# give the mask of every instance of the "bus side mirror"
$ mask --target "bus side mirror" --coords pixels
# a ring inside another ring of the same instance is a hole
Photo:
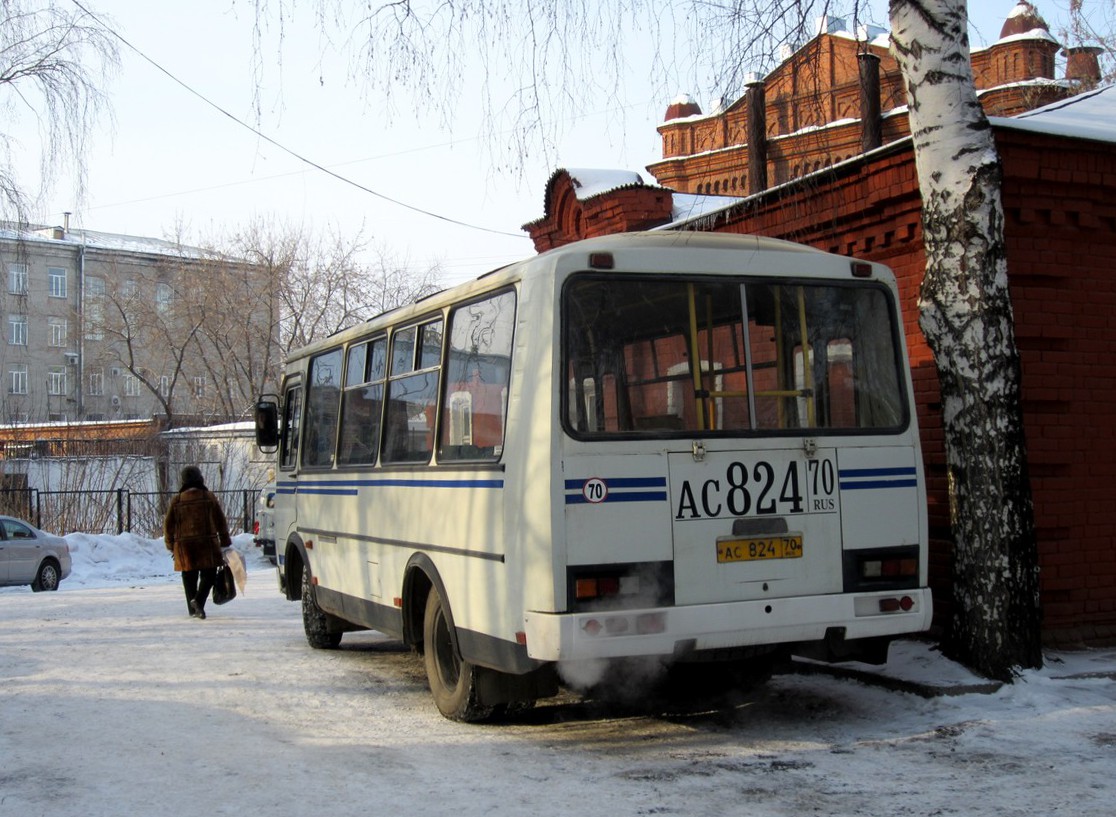
[[[255,407],[255,432],[257,445],[261,450],[269,453],[274,451],[278,448],[279,440],[279,407],[276,400],[260,398]]]

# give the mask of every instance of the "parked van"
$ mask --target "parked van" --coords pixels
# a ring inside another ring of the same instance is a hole
[[[276,564],[276,556],[274,522],[274,504],[276,488],[274,484],[270,484],[261,491],[257,501],[253,528],[254,544],[263,549],[263,554],[268,557],[272,564]]]

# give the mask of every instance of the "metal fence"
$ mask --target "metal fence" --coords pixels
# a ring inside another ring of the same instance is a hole
[[[126,489],[83,491],[46,491],[30,488],[0,490],[0,512],[27,520],[37,527],[59,535],[76,532],[87,533],[131,533],[156,539],[162,535],[163,518],[170,500],[177,492],[133,492]],[[214,491],[221,502],[228,521],[231,535],[252,530],[256,490],[243,489],[230,491]]]

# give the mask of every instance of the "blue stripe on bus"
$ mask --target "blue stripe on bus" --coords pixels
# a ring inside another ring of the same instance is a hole
[[[610,491],[613,489],[647,487],[666,487],[666,477],[622,478],[606,478],[602,477],[601,480],[606,483]],[[567,491],[573,490],[580,491],[589,478],[580,479],[565,479],[565,487]]]
[[[383,478],[359,482],[361,486],[422,487],[449,488],[504,488],[504,479],[492,479],[488,480],[476,479],[460,479],[448,480],[426,479]]]
[[[390,478],[360,480],[336,480],[279,484],[275,491],[280,494],[293,494],[297,493],[320,494],[356,495],[361,487],[413,487],[503,489],[504,479],[457,479],[453,480]]]
[[[301,485],[295,490],[290,491],[291,494],[297,493],[319,495],[346,496],[358,496],[358,491],[354,488],[349,489],[339,488],[331,488]]]
[[[917,487],[917,473],[915,467],[887,467],[880,468],[846,469],[839,471],[839,486],[841,490],[863,490]]]
[[[881,480],[879,481],[851,482],[852,483],[840,482],[840,490],[858,490],[875,489],[898,488],[912,488],[917,487],[917,480],[891,480],[885,481]]]
[[[614,493],[610,491],[605,499],[596,504],[602,504],[624,502],[666,502],[668,497],[666,492],[644,492]],[[581,493],[575,494],[571,493],[566,495],[565,504],[590,504]]]
[[[871,477],[882,476],[913,476],[917,473],[915,467],[889,467],[885,468],[843,469],[839,470],[839,478],[845,478]]]

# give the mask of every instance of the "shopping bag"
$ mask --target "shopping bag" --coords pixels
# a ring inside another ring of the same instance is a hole
[[[222,563],[217,569],[216,579],[212,591],[212,599],[215,604],[220,605],[227,603],[236,597],[237,593],[236,585],[234,576],[227,563]]]

